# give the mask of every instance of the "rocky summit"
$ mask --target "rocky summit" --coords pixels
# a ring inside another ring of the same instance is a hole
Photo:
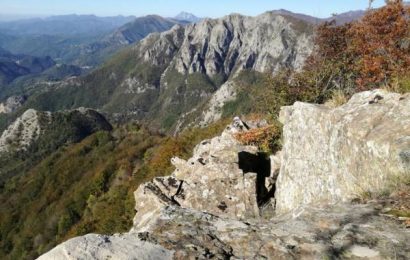
[[[139,187],[135,193],[136,211],[133,228],[128,233],[109,236],[92,234],[72,239],[60,245],[38,259],[273,259],[408,259],[410,255],[410,232],[401,221],[387,214],[386,201],[378,199],[369,200],[365,203],[363,191],[373,194],[394,190],[397,179],[408,180],[410,173],[408,154],[409,148],[410,96],[389,93],[379,90],[355,94],[348,103],[335,108],[319,105],[300,103],[282,109],[281,119],[284,126],[283,149],[274,156],[268,156],[260,152],[257,147],[240,143],[236,138],[237,134],[266,126],[266,122],[244,122],[237,118],[225,130],[222,135],[198,144],[189,160],[174,158],[172,162],[176,168],[171,176],[158,178]]]

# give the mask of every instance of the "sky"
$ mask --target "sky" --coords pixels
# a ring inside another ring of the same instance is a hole
[[[151,14],[156,14],[168,17],[174,16],[182,11],[187,11],[201,17],[218,17],[233,13],[239,13],[247,15],[255,15],[260,14],[266,11],[278,9],[286,9],[295,12],[307,14],[318,17],[327,17],[334,13],[341,13],[346,11],[363,9],[367,8],[368,0],[0,0],[0,14],[5,15],[38,15],[43,16],[69,14],[94,14],[100,16],[127,15],[132,15],[139,16]],[[385,0],[376,0],[373,5],[377,7],[381,6]]]

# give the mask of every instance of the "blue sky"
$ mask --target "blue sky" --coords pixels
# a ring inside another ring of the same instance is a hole
[[[333,13],[339,13],[351,10],[365,9],[369,1],[365,0],[199,0],[96,0],[0,0],[0,14],[49,15],[71,14],[75,13],[80,14],[94,14],[102,16],[123,14],[121,15],[134,15],[138,16],[150,14],[158,14],[164,16],[173,16],[182,11],[190,12],[203,17],[218,17],[235,12],[248,15],[256,15],[269,10],[280,9],[286,9],[294,12],[298,12],[320,17],[326,17]],[[384,0],[376,0],[374,6],[381,6]]]

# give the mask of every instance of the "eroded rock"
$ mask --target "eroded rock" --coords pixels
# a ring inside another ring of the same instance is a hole
[[[137,201],[136,208],[137,213],[134,220],[136,228],[145,227],[144,220],[152,218],[152,213],[167,204],[172,205],[178,205],[184,208],[190,208],[236,219],[253,218],[260,218],[260,208],[263,204],[270,203],[270,198],[273,194],[265,186],[265,179],[270,177],[270,165],[269,158],[258,153],[257,147],[241,145],[232,135],[238,132],[247,131],[250,127],[237,117],[232,124],[219,136],[209,140],[202,141],[194,150],[193,157],[187,161],[173,157],[172,162],[176,169],[170,177],[156,178],[153,182],[143,185],[136,191],[135,196]],[[269,206],[270,211],[274,209]]]

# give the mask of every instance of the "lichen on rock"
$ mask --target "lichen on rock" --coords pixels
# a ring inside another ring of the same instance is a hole
[[[277,191],[275,195],[277,212],[285,212],[309,204],[345,202],[361,196],[365,193],[376,194],[384,192],[393,180],[410,176],[410,166],[407,154],[410,150],[410,94],[403,95],[377,90],[359,93],[353,96],[348,103],[333,109],[322,105],[317,105],[298,102],[291,106],[282,108],[280,116],[284,127],[283,134],[284,140],[280,172],[277,183]]]

